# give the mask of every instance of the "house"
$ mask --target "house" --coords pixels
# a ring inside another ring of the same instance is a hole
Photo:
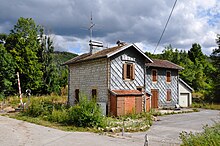
[[[179,93],[178,86],[178,81],[179,79],[178,72],[183,69],[183,68],[171,62],[166,60],[152,59],[153,63],[146,63],[146,92],[150,93],[152,94],[151,99],[151,108],[174,108],[176,104],[178,104]]]
[[[185,82],[180,78],[179,79],[179,103],[180,107],[189,107],[192,103],[192,93],[194,90]]]
[[[104,115],[109,114],[117,116],[128,114],[134,112],[138,113],[142,112],[144,99],[144,95],[145,85],[145,63],[154,62],[142,52],[136,45],[132,44],[123,44],[119,43],[118,46],[102,50],[98,52],[94,52],[92,46],[90,49],[90,53],[87,53],[74,58],[64,63],[64,65],[68,65],[69,69],[69,80],[68,84],[69,89],[68,96],[68,101],[70,105],[74,105],[79,99],[80,94],[87,95],[90,99],[93,98],[100,104]]]
[[[64,63],[64,65],[68,65],[69,71],[68,88],[69,86],[68,97],[68,103],[72,105],[76,104],[79,100],[80,95],[86,95],[89,99],[93,99],[101,106],[104,116],[105,114],[117,116],[133,113],[139,113],[143,111],[149,111],[150,108],[159,108],[169,104],[170,105],[175,105],[178,101],[178,71],[182,69],[182,67],[168,61],[160,60],[153,60],[146,56],[135,44],[127,44],[118,42],[118,46],[97,51],[94,47],[90,45],[90,52],[76,57]]]

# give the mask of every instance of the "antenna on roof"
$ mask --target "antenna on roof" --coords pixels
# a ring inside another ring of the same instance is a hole
[[[90,42],[92,39],[93,28],[95,25],[93,22],[92,16],[92,12],[91,12],[90,25],[88,29],[90,32]]]
[[[92,39],[93,28],[95,25],[93,22],[92,13],[91,11],[90,25],[88,29],[90,32],[90,39],[89,43],[90,49],[90,53],[92,54],[96,52],[97,52],[99,47],[103,47],[103,43],[102,42],[94,41]],[[94,48],[95,47],[97,48]]]

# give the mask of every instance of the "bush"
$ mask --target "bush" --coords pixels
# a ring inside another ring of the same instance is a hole
[[[24,114],[32,117],[45,116],[46,118],[51,115],[54,109],[62,109],[63,106],[65,106],[62,100],[62,97],[52,96],[48,96],[50,97],[39,97],[31,98],[31,100],[30,104],[29,104],[27,109],[25,109]]]
[[[104,126],[103,117],[101,113],[100,109],[96,102],[92,100],[88,100],[87,97],[81,97],[80,100],[79,104],[70,108],[68,111],[69,120],[68,123],[76,126],[83,127],[98,127],[98,126],[102,127]]]
[[[58,110],[54,109],[56,110],[53,110],[51,116],[49,116],[48,120],[54,122],[66,124],[68,120],[68,111],[66,109]]]
[[[196,134],[183,132],[180,134],[180,138],[182,139],[182,146],[219,146],[220,144],[220,123],[216,123],[215,125],[211,127],[205,126],[204,128],[204,132],[200,133],[194,133]]]

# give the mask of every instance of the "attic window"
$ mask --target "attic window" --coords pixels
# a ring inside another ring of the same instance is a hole
[[[135,78],[135,65],[132,63],[127,63],[123,64],[123,79],[127,79],[134,80]]]
[[[172,72],[168,71],[166,73],[166,80],[167,82],[171,82],[171,73]]]
[[[157,70],[152,70],[152,81],[155,82],[157,81]]]

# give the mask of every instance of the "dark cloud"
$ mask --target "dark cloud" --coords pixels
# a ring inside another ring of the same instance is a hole
[[[151,50],[155,47],[163,29],[173,4],[175,0],[153,0],[149,1],[143,0],[130,1],[124,0],[92,0],[28,0],[10,0],[6,1],[2,1],[0,7],[0,31],[8,34],[19,17],[30,17],[34,19],[36,23],[42,25],[53,34],[56,41],[56,49],[65,50],[71,50],[71,45],[75,47],[84,47],[88,48],[87,43],[89,39],[89,33],[88,29],[90,22],[90,16],[92,12],[95,25],[93,34],[94,38],[102,41],[108,44],[114,44],[118,39],[128,42],[137,43],[143,47],[143,49]],[[215,44],[214,40],[215,36],[215,32],[219,32],[219,21],[213,17],[207,18],[207,15],[202,15],[197,14],[202,11],[205,14],[205,11],[218,10],[217,0],[212,0],[209,3],[196,0],[194,1],[178,1],[172,17],[162,40],[158,50],[161,50],[166,44],[171,44],[175,47],[180,47],[181,49],[190,48],[191,44],[195,42],[201,43],[206,53],[210,53]],[[210,20],[211,21],[215,22],[215,25],[209,25]],[[82,52],[88,50],[80,48]]]

